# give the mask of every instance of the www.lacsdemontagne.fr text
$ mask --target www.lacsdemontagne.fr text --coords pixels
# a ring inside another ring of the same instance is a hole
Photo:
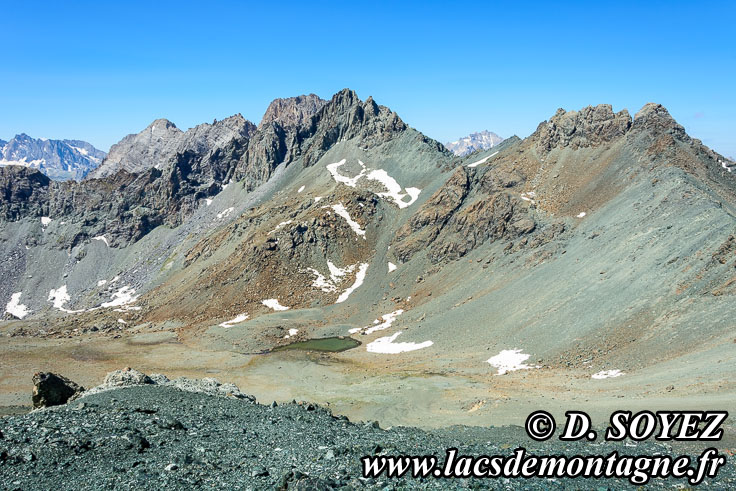
[[[430,455],[420,456],[401,455],[397,456],[365,456],[361,458],[363,476],[367,478],[387,477],[394,478],[409,476],[416,478],[586,478],[604,479],[623,478],[636,485],[646,484],[653,478],[665,478],[686,479],[690,485],[697,485],[707,478],[714,478],[727,459],[714,448],[708,448],[695,458],[684,455],[677,456],[661,455],[621,455],[615,451],[605,455],[533,455],[520,447],[508,455],[478,456],[459,455],[456,448],[448,449],[444,460],[441,464],[438,457]]]

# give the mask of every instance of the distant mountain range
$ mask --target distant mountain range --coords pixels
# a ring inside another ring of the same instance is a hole
[[[33,138],[22,132],[7,142],[0,139],[0,166],[18,165],[37,169],[53,180],[80,180],[99,165],[106,156],[106,153],[81,140],[61,140],[39,139]]]
[[[505,139],[492,132],[485,130],[485,131],[473,133],[470,135],[452,142],[446,143],[445,147],[457,156],[465,156],[480,150],[485,150],[491,148],[500,143]]]

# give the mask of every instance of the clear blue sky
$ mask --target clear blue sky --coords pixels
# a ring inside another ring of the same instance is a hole
[[[150,1],[138,3],[118,2],[3,2],[0,32],[0,138],[7,139],[22,131],[37,137],[85,139],[104,150],[128,133],[140,131],[155,118],[166,117],[183,129],[239,112],[257,124],[271,99],[313,92],[325,98],[344,87],[354,88],[362,99],[371,96],[396,111],[407,123],[442,142],[487,128],[504,136],[527,136],[559,107],[574,109],[603,102],[634,113],[647,101],[660,102],[695,136],[721,153],[736,157],[736,2],[596,2],[459,3],[431,2],[343,2],[321,3],[277,1],[252,3],[211,1],[198,3]]]

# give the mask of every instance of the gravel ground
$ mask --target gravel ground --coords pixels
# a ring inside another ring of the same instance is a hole
[[[463,488],[586,489],[632,488],[626,480],[529,480],[365,479],[361,477],[360,456],[377,454],[444,455],[445,449],[456,446],[465,455],[508,455],[520,444],[538,454],[607,454],[614,450],[630,455],[662,453],[678,454],[663,443],[600,445],[553,442],[539,443],[529,441],[518,427],[487,428],[457,427],[429,432],[414,428],[398,427],[385,430],[372,423],[352,423],[343,417],[333,416],[329,410],[309,403],[262,405],[247,399],[184,391],[172,386],[146,385],[103,391],[82,397],[67,405],[0,419],[0,489],[174,489],[203,488],[245,489],[420,488],[443,489]],[[736,484],[733,464],[729,462],[714,482],[707,482],[708,489],[733,489]],[[648,483],[650,488],[671,488],[685,481],[659,480]]]

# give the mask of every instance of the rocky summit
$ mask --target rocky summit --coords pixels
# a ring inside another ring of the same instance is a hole
[[[692,138],[662,105],[651,103],[636,111],[613,111],[609,104],[555,112],[527,138],[511,137],[461,157],[408,125],[391,109],[346,88],[325,101],[312,94],[273,101],[258,125],[236,116],[182,131],[163,118],[115,145],[100,166],[82,181],[56,182],[32,167],[0,167],[0,306],[4,306],[0,402],[11,413],[31,407],[27,386],[34,373],[57,372],[87,388],[121,365],[196,379],[214,376],[242,387],[260,400],[278,402],[274,408],[197,399],[151,385],[92,395],[77,412],[72,404],[17,418],[39,432],[28,445],[37,456],[45,413],[55,418],[49,427],[77,455],[94,450],[103,434],[116,444],[106,462],[127,455],[117,466],[140,468],[140,477],[205,483],[215,461],[197,449],[229,445],[236,430],[254,446],[232,454],[228,476],[251,474],[267,487],[302,473],[354,484],[346,462],[375,444],[373,432],[324,415],[324,455],[331,450],[337,464],[300,465],[312,421],[302,406],[280,404],[296,399],[329,406],[332,412],[356,420],[378,420],[381,426],[448,427],[522,424],[529,412],[542,406],[558,417],[570,409],[585,410],[600,425],[614,409],[702,408],[717,397],[719,409],[736,403],[733,321],[736,315],[736,164]],[[455,441],[397,428],[381,448],[438,448]],[[185,430],[158,432],[155,420],[160,413],[180,420]],[[189,478],[166,470],[170,463],[183,469],[187,458],[198,467]],[[80,423],[79,434],[64,434],[59,422],[64,417]],[[132,411],[134,398],[150,402],[152,413]],[[253,427],[241,423],[240,411],[249,411]],[[160,452],[155,460],[141,459],[139,452]],[[94,421],[94,432],[80,425],[84,417]],[[282,446],[284,435],[301,440]],[[42,462],[66,462],[60,454]]]

